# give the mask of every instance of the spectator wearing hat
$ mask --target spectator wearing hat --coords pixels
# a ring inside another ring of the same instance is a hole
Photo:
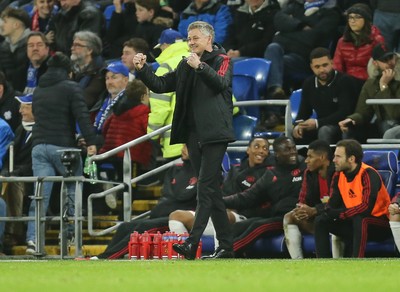
[[[49,44],[46,37],[43,33],[38,31],[35,31],[30,33],[27,39],[27,55],[29,59],[29,66],[26,72],[26,85],[24,90],[24,94],[32,93],[37,86],[39,78],[47,71],[47,61],[50,56],[50,51]]]
[[[17,100],[15,100],[15,92],[13,88],[9,82],[8,82],[4,73],[0,71],[0,118],[8,123],[13,132],[20,125],[21,117],[19,110],[19,104]]]
[[[73,80],[77,82],[84,91],[85,101],[89,111],[95,103],[98,101],[100,96],[105,92],[106,88],[105,89],[104,75],[102,71],[106,66],[104,59],[101,55],[102,49],[102,42],[99,36],[90,31],[79,31],[74,34],[73,41],[71,48],[71,54],[70,58],[72,62]]]
[[[86,106],[82,89],[78,86],[76,82],[69,80],[69,75],[71,71],[71,62],[68,56],[58,52],[48,60],[48,71],[40,78],[39,83],[33,94],[32,108],[35,119],[35,123],[32,134],[32,163],[33,175],[40,177],[53,176],[57,174],[61,175],[65,175],[65,168],[61,161],[59,151],[68,148],[77,148],[75,137],[77,123],[87,144],[87,154],[90,155],[96,154],[97,150],[96,145],[96,135],[90,122],[89,113]],[[27,246],[26,253],[31,254],[36,252],[36,241],[35,222],[29,220],[26,237]],[[66,211],[68,216],[74,216],[75,188],[75,183],[66,183],[67,190]],[[53,183],[51,182],[44,182],[42,191],[44,212],[46,212],[49,204]],[[80,156],[72,168],[74,177],[82,175],[82,164]],[[29,216],[34,216],[35,212],[35,203],[31,202],[29,210]],[[73,237],[73,226],[68,223],[68,238]]]
[[[338,41],[333,60],[335,69],[341,72],[346,73],[360,80],[360,87],[363,85],[364,81],[368,79],[367,67],[373,48],[379,43],[384,42],[384,39],[380,33],[379,29],[372,24],[372,12],[366,4],[359,3],[352,6],[346,11],[347,22],[343,36]]]
[[[20,104],[19,110],[22,117],[22,122],[16,130],[13,142],[13,152],[9,152],[4,158],[4,166],[0,173],[1,176],[32,176],[32,159],[31,155],[32,149],[32,129],[35,123],[32,111],[32,94],[31,93],[21,96],[14,97]],[[33,184],[25,182],[4,183],[2,192],[7,205],[7,209],[8,216],[17,217],[21,217],[28,206],[29,202],[28,195],[33,194]],[[7,222],[6,227],[6,233],[4,243],[5,249],[10,250],[13,246],[24,242],[24,234],[22,222]]]
[[[148,54],[149,50],[149,46],[146,40],[145,40],[141,38],[132,38],[127,41],[123,44],[123,48],[121,58],[122,63],[126,66],[127,66],[130,72],[129,73],[129,81],[131,81],[136,78],[135,73],[135,68],[133,62],[133,58],[137,53]]]
[[[176,69],[183,57],[187,57],[189,54],[189,48],[187,42],[183,40],[183,35],[178,31],[171,29],[167,29],[162,32],[158,43],[155,48],[161,48],[161,54],[155,59],[160,65],[155,72],[157,76],[161,76]],[[151,112],[149,115],[147,133],[150,133],[164,126],[171,124],[173,117],[176,100],[176,92],[164,93],[158,93],[158,94],[151,92],[150,97],[150,102]],[[154,141],[159,139],[164,159],[171,159],[179,157],[183,144],[177,144],[171,145],[170,143],[171,129],[158,136],[153,137]]]
[[[91,110],[96,112],[94,124],[97,133],[100,134],[107,118],[112,114],[113,108],[118,101],[124,96],[126,87],[128,84],[129,73],[129,69],[120,61],[110,63],[104,70],[103,68],[103,74],[105,71],[105,84],[107,91],[104,95]]]
[[[3,71],[7,79],[12,85],[15,90],[22,92],[24,89],[26,80],[24,77],[26,73],[28,61],[26,44],[27,38],[30,32],[30,17],[25,10],[8,7],[1,13],[0,18],[2,22],[0,33],[5,39],[0,45],[0,70]]]
[[[392,51],[388,50],[384,44],[380,43],[373,48],[372,57],[368,65],[368,70],[369,78],[364,85],[359,96],[357,105],[354,113],[350,115],[345,119],[338,123],[345,137],[355,138],[362,143],[367,138],[376,137],[388,139],[392,138],[399,127],[394,127],[400,125],[400,105],[366,105],[366,99],[400,99],[400,67],[399,56]],[[370,124],[373,116],[376,116],[374,123]]]

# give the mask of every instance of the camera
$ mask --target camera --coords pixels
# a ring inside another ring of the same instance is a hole
[[[57,151],[62,152],[61,155],[61,161],[64,166],[66,170],[65,176],[68,177],[73,175],[73,171],[77,165],[78,162],[80,158],[80,154],[81,150],[79,149],[62,149],[64,150],[59,150]]]

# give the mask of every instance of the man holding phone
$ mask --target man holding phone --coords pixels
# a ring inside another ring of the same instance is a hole
[[[325,48],[315,48],[310,55],[310,67],[315,75],[305,80],[302,89],[302,97],[299,110],[293,130],[293,137],[297,145],[307,144],[316,139],[323,140],[331,144],[334,144],[341,139],[341,132],[338,123],[340,121],[354,110],[357,98],[359,93],[359,89],[353,77],[337,71],[333,67],[333,62],[329,50]],[[311,118],[313,111],[317,113],[317,118]]]

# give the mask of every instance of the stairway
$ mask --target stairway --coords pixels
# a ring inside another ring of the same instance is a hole
[[[133,216],[141,214],[153,208],[157,203],[161,195],[162,186],[160,185],[146,187],[142,186],[137,187],[137,195],[132,204],[132,212]],[[83,241],[82,252],[84,257],[97,255],[103,252],[110,241],[115,231],[109,234],[102,236],[93,236],[89,235],[87,227],[87,220],[83,220],[83,233],[82,237]],[[48,256],[53,256],[60,255],[59,236],[59,222],[51,222],[46,223],[46,232],[45,251]],[[96,230],[102,230],[115,225],[118,221],[118,214],[109,215],[94,216],[94,223],[93,225]],[[12,246],[11,255],[16,256],[25,256],[26,245]],[[75,256],[75,247],[72,246],[68,248],[69,256]],[[117,210],[122,209],[122,201],[118,199]]]

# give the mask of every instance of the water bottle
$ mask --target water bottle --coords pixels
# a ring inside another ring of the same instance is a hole
[[[162,258],[161,254],[161,250],[162,236],[160,232],[158,231],[153,237],[153,247],[152,258],[155,259],[160,259]]]
[[[98,180],[97,170],[97,166],[95,161],[93,161],[91,165],[90,172],[90,179],[94,181],[89,182],[92,184],[96,184],[95,180]]]
[[[130,239],[129,245],[128,247],[129,255],[129,259],[134,260],[136,260],[140,258],[140,248],[139,237],[139,233],[136,231],[135,231],[131,234]]]
[[[151,241],[150,234],[146,231],[142,234],[141,238],[140,247],[140,257],[142,260],[145,259],[149,259],[150,253],[150,247]]]
[[[89,175],[90,173],[91,168],[89,162],[89,157],[87,156],[85,160],[84,166],[83,170],[84,174]]]

